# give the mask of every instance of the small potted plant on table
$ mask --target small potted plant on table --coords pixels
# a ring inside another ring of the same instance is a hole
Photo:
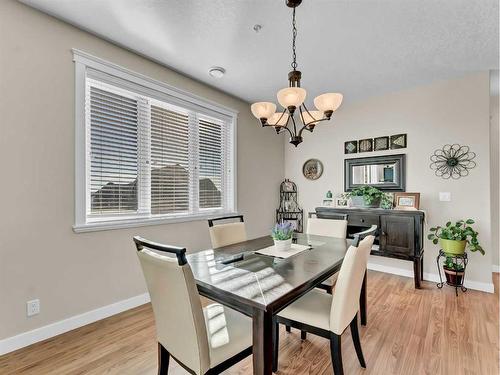
[[[435,244],[439,243],[446,257],[443,267],[447,283],[454,286],[462,285],[464,270],[464,264],[457,262],[457,259],[464,255],[465,250],[467,246],[471,252],[479,251],[483,256],[485,253],[478,240],[478,232],[473,229],[471,225],[474,224],[474,220],[469,219],[465,220],[460,220],[454,223],[450,221],[444,226],[431,227],[427,238]]]
[[[276,250],[283,251],[287,251],[291,249],[292,242],[292,238],[294,230],[290,222],[281,222],[283,223],[278,223],[274,226],[272,230],[271,235],[274,241],[274,245]]]
[[[363,186],[358,188],[353,189],[348,195],[354,207],[373,208],[379,208],[392,209],[392,199],[391,195],[387,194],[375,187],[371,186]]]

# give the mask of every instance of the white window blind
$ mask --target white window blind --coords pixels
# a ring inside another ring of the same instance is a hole
[[[137,100],[99,88],[92,84],[89,88],[90,134],[90,176],[91,214],[113,214],[127,212],[136,212],[138,208],[137,181],[138,171],[138,107]]]
[[[151,214],[163,214],[183,212],[189,212],[190,173],[189,164],[189,118],[188,114],[152,105],[151,111]]]
[[[86,148],[88,153],[86,172],[87,194],[87,210],[86,219],[88,223],[109,221],[159,218],[198,217],[234,211],[234,201],[232,159],[234,155],[233,133],[234,120],[226,116],[208,115],[203,107],[198,111],[191,105],[179,106],[177,100],[172,103],[161,95],[133,85],[110,82],[93,78],[86,78],[85,113],[87,132]]]

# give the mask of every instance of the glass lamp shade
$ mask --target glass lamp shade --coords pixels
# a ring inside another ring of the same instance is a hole
[[[293,106],[293,107],[298,108],[304,101],[306,97],[306,90],[302,88],[298,87],[288,87],[278,91],[277,96],[278,101],[280,105],[286,108]]]
[[[258,102],[251,105],[251,111],[254,116],[259,119],[268,119],[274,114],[276,110],[276,106],[274,103],[266,102]]]
[[[308,124],[313,123],[315,124],[325,117],[323,116],[323,112],[319,111],[304,111],[302,114],[304,122],[304,124]]]
[[[332,111],[336,111],[340,106],[342,102],[343,95],[339,93],[327,93],[317,96],[314,100],[314,104],[318,110],[323,112]]]
[[[288,120],[289,115],[286,112],[285,114],[281,113],[278,112],[278,113],[273,114],[267,121],[268,124],[272,126],[285,126]],[[280,118],[281,116],[281,120]]]

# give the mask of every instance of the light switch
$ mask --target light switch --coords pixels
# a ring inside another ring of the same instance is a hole
[[[449,192],[439,192],[439,200],[445,202],[450,202],[451,200],[451,193]]]

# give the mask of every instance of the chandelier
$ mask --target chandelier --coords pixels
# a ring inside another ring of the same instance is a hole
[[[274,103],[268,102],[258,102],[251,105],[252,114],[260,121],[263,127],[273,126],[278,134],[284,131],[288,131],[290,135],[290,143],[296,147],[303,141],[302,134],[304,130],[312,132],[317,124],[323,121],[329,121],[334,111],[338,109],[342,103],[343,95],[339,93],[327,93],[317,96],[314,100],[314,104],[317,110],[309,110],[304,103],[306,96],[306,90],[301,87],[301,72],[297,70],[296,45],[297,28],[296,25],[296,7],[300,5],[303,0],[286,0],[286,5],[293,9],[292,24],[292,61],[291,66],[293,70],[288,73],[289,87],[279,90],[277,94],[277,100],[284,110],[280,112],[276,112],[277,107]]]

